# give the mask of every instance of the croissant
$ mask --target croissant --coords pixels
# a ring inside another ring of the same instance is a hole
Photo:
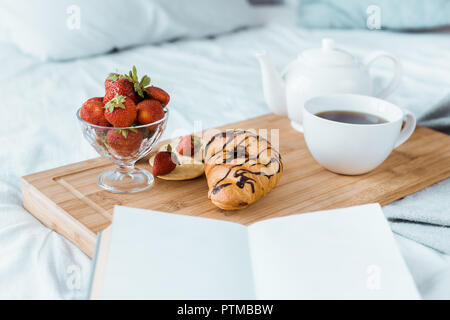
[[[230,210],[235,210],[242,209],[255,202],[276,186],[282,174],[283,166],[279,152],[272,147],[269,141],[249,131],[241,130],[228,130],[216,134],[211,137],[205,146],[204,155],[204,164],[206,177],[209,189],[208,196],[212,203],[221,209]]]

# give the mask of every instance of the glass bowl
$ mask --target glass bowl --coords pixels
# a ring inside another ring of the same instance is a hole
[[[148,155],[165,130],[169,113],[167,108],[164,108],[165,117],[158,121],[149,124],[132,127],[125,127],[121,128],[100,126],[89,123],[80,118],[80,113],[81,107],[76,113],[84,137],[102,157],[107,159],[118,166],[113,169],[107,170],[100,174],[97,180],[98,185],[105,190],[115,193],[132,193],[142,191],[150,187],[154,183],[154,178],[152,174],[146,170],[134,167],[134,164],[140,159]]]

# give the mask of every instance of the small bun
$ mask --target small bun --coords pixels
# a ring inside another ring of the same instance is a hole
[[[270,142],[256,134],[249,131],[241,130],[227,130],[216,134],[211,137],[206,144],[204,152],[204,156],[205,172],[209,188],[208,196],[215,205],[220,208],[226,210],[235,210],[242,209],[255,202],[276,186],[282,174],[283,168],[281,157],[278,151],[272,147]]]

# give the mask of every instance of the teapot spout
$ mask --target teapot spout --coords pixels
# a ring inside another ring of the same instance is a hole
[[[274,67],[270,58],[266,52],[256,53],[256,57],[258,60],[260,65],[262,78],[262,84],[264,96],[266,102],[272,112],[279,115],[287,115],[286,96],[284,83],[280,75]]]

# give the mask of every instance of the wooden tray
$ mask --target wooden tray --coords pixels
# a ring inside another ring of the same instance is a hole
[[[44,224],[69,239],[88,255],[92,257],[95,245],[97,232],[104,229],[110,224],[114,205],[122,205],[227,220],[245,224],[272,217],[377,202],[383,205],[417,191],[450,176],[450,136],[422,127],[418,127],[412,137],[404,144],[393,152],[385,162],[375,170],[367,174],[359,176],[349,176],[337,175],[322,168],[312,157],[307,149],[303,136],[292,129],[288,119],[271,114],[222,127],[227,128],[280,129],[280,149],[284,165],[284,173],[278,186],[267,195],[246,209],[239,211],[223,211],[214,206],[207,198],[207,185],[204,177],[189,181],[167,181],[156,179],[154,186],[144,192],[128,195],[113,194],[103,190],[96,184],[97,176],[104,170],[113,165],[107,161],[100,158],[77,163],[22,177],[23,206]],[[150,169],[149,162],[145,159],[138,163],[138,166]]]

